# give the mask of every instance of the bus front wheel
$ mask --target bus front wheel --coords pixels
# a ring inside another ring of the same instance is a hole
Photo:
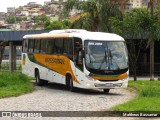
[[[69,90],[73,92],[74,90],[75,92],[75,89],[73,85],[73,81],[71,76],[69,75],[67,75],[66,78],[66,85]]]
[[[104,89],[104,93],[109,93],[110,89]]]

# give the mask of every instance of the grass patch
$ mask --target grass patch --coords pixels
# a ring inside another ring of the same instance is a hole
[[[118,111],[136,111],[134,112],[139,111],[160,111],[160,107],[158,107],[160,104],[160,100],[159,102],[160,96],[160,81],[151,81],[143,80],[139,80],[137,81],[129,81],[129,86],[133,87],[131,88],[136,88],[138,91],[138,96],[134,99],[126,103],[120,105],[113,108],[113,110]]]
[[[30,79],[29,78],[29,77],[21,73],[14,73],[4,72],[0,72],[0,98],[15,96],[18,96],[25,93],[29,93],[29,92],[33,91],[33,86]]]

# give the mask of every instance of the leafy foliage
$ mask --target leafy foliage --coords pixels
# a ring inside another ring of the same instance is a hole
[[[56,21],[50,22],[52,21],[47,20],[44,25],[44,28],[48,30],[50,30],[55,29],[53,30],[58,29],[66,29],[70,28],[71,24],[68,20],[63,20],[62,22],[60,21]]]
[[[6,20],[8,24],[14,24],[16,21],[16,17],[14,16],[9,16],[5,18],[5,22]]]
[[[17,17],[16,20],[18,22],[19,22],[27,20],[27,16],[19,16],[21,17]]]
[[[123,20],[121,20],[116,17],[112,17],[110,18],[110,22],[112,27],[112,31],[123,36],[124,38],[137,39],[146,39],[150,40],[152,38],[153,38],[152,40],[159,40],[160,38],[160,15],[156,11],[153,15],[153,16],[151,15],[149,9],[145,8],[136,8],[132,10],[132,11],[125,14],[124,15]]]
[[[125,38],[127,38],[127,40],[126,40],[129,47],[129,55],[131,66],[134,72],[135,79],[136,81],[136,71],[137,63],[141,50],[147,48],[145,47],[149,46],[151,41],[158,40],[160,39],[160,16],[159,14],[155,12],[152,17],[152,14],[151,16],[149,9],[145,8],[136,8],[131,11],[132,12],[125,13],[123,19],[121,20],[116,17],[111,17],[110,20],[111,26],[112,31],[124,37]]]
[[[31,19],[34,20],[36,22],[40,22],[44,23],[46,21],[50,19],[50,18],[45,15],[46,14],[43,14],[36,16]]]
[[[76,9],[79,14],[79,16],[77,20],[75,20],[72,27],[75,28],[81,28],[93,31],[107,31],[111,32],[111,27],[109,23],[109,18],[114,16],[118,16],[118,18],[122,18],[122,16],[121,12],[115,4],[109,0],[90,0],[86,1],[72,0],[68,0],[65,4],[63,9],[64,13],[63,11],[65,17],[69,15],[70,12],[74,9]]]

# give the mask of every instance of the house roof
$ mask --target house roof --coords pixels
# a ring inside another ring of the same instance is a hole
[[[37,34],[49,32],[49,30],[24,30],[20,31],[0,31],[0,41],[10,41],[11,43],[11,41],[15,42],[19,42],[22,41],[24,35],[29,34]]]

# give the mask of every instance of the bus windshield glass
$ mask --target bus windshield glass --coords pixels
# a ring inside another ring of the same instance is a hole
[[[104,70],[119,70],[128,68],[128,58],[126,46],[124,42],[122,41],[96,41],[86,40],[85,43],[85,64],[87,69]]]

